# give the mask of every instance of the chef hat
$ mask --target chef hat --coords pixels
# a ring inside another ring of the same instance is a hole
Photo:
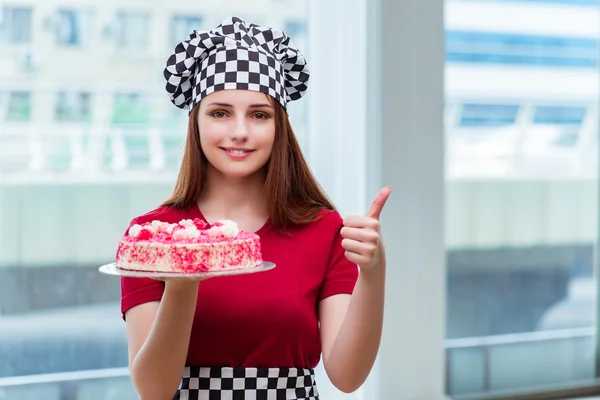
[[[279,30],[248,23],[237,17],[233,17],[223,22],[213,30],[205,31],[193,31],[188,39],[178,44],[168,59],[164,73],[167,91],[173,104],[180,108],[191,111],[206,95],[220,90],[235,89],[252,90],[265,93],[273,97],[286,108],[287,102],[301,98],[306,91],[309,78],[309,71],[304,57],[286,34]]]

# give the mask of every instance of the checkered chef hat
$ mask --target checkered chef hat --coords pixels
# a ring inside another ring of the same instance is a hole
[[[174,52],[168,59],[164,74],[166,81],[166,89],[173,104],[180,108],[191,111],[204,97],[213,92],[228,89],[238,89],[253,90],[269,94],[286,108],[287,102],[301,98],[307,89],[307,82],[309,78],[309,71],[304,57],[286,34],[279,30],[246,23],[241,18],[233,17],[223,22],[212,31],[193,31],[188,39],[178,44]]]

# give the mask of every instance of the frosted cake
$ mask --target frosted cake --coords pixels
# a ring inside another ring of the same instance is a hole
[[[116,257],[116,267],[127,270],[165,272],[191,273],[251,268],[262,264],[260,237],[256,234],[240,230],[235,222],[228,220],[218,221],[209,227],[207,223],[199,219],[186,219],[176,223],[168,223],[156,220],[145,224],[135,224],[130,227],[127,233],[121,240],[118,247]]]

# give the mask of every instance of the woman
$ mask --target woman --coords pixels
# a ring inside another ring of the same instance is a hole
[[[287,102],[303,96],[310,75],[303,56],[283,32],[232,18],[211,31],[194,33],[176,47],[164,71],[171,100],[178,107],[190,110],[188,133],[180,174],[172,197],[159,208],[132,220],[131,224],[160,220],[173,223],[183,219],[201,218],[209,224],[222,219],[232,219],[244,230],[259,234],[264,259],[275,263],[277,268],[261,273],[209,279],[205,281],[122,278],[122,312],[127,325],[131,379],[141,399],[319,399],[313,369],[321,358],[332,384],[346,393],[356,390],[369,375],[379,347],[383,316],[385,257],[379,233],[379,215],[391,189],[385,188],[377,196],[366,216],[355,216],[342,219],[310,173],[286,115]]]

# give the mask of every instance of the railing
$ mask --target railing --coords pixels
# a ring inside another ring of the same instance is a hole
[[[79,371],[54,373],[22,376],[0,378],[0,388],[6,387],[50,383],[65,382],[100,379],[127,377],[129,376],[129,369],[124,367],[122,368],[96,369],[97,370]]]
[[[26,181],[30,178],[48,176],[55,179],[70,177],[75,181],[82,178],[90,180],[107,176],[111,177],[125,173],[133,174],[138,179],[142,180],[144,176],[152,176],[156,179],[156,173],[165,173],[171,178],[178,170],[185,140],[185,132],[164,131],[156,129],[113,129],[104,131],[77,129],[73,129],[56,132],[51,131],[39,132],[33,129],[27,129],[20,132],[0,134],[0,181],[14,179]]]
[[[84,371],[79,371],[38,375],[0,378],[0,399],[7,398],[17,398],[13,392],[20,391],[18,398],[25,400],[31,398],[36,398],[32,394],[36,393],[35,386],[51,385],[55,390],[49,390],[48,386],[42,389],[44,393],[44,400],[75,400],[79,399],[94,400],[135,400],[137,396],[129,380],[129,368],[112,368]],[[364,386],[351,395],[345,395],[336,391],[325,382],[325,371],[317,369],[317,372],[321,395],[325,398],[333,400],[339,399],[352,400],[363,400],[371,398],[365,392]],[[23,395],[23,390],[30,388],[29,392]]]
[[[450,179],[477,177],[511,177],[518,178],[558,176],[596,179],[598,159],[597,154],[598,107],[594,104],[563,104],[565,109],[574,108],[585,110],[580,119],[569,120],[569,115],[552,123],[535,122],[537,109],[545,105],[520,100],[510,101],[516,111],[508,116],[493,108],[486,111],[486,104],[503,103],[499,101],[480,99],[449,99],[446,109],[447,163],[446,173]],[[162,172],[173,174],[178,170],[186,133],[185,123],[161,123],[120,127],[53,123],[41,124],[34,121],[21,124],[0,124],[0,180],[35,177],[50,175],[54,178],[69,177],[91,179],[113,174],[129,173],[140,178]],[[507,118],[504,124],[486,126],[486,118],[492,121]],[[482,106],[481,110],[465,110],[465,104]],[[465,118],[471,118],[480,123],[464,123]]]
[[[532,332],[460,339],[450,339],[445,341],[446,357],[447,391],[450,395],[463,395],[468,393],[457,393],[452,386],[453,377],[461,372],[453,369],[453,360],[454,352],[466,349],[480,349],[483,353],[483,386],[478,393],[482,395],[499,390],[491,384],[494,372],[492,370],[492,351],[503,346],[519,346],[525,344],[532,344],[526,349],[533,350],[531,354],[536,353],[535,348],[549,342],[565,340],[572,345],[578,340],[584,339],[594,341],[597,329],[591,327],[585,328]],[[111,368],[95,370],[66,372],[26,376],[21,376],[0,378],[0,398],[3,398],[2,393],[20,388],[44,385],[53,385],[55,394],[54,398],[58,400],[74,400],[80,398],[78,393],[94,382],[111,381],[105,385],[105,390],[112,390],[114,395],[100,398],[117,398],[115,394],[118,390],[120,397],[125,393],[130,393],[135,398],[133,390],[128,378],[129,374],[128,368]],[[520,365],[520,360],[510,359],[511,368],[531,368],[531,365]],[[585,347],[582,352],[588,354],[594,358],[596,353],[591,343],[592,348]],[[553,360],[555,367],[561,362],[556,355],[548,354],[549,359]],[[544,367],[546,361],[542,359],[532,360],[539,363],[538,368]],[[116,389],[115,381],[122,380],[123,385]],[[582,381],[594,377],[580,377]],[[569,384],[569,379],[564,379],[565,386]],[[87,390],[97,391],[100,389],[96,388]],[[538,386],[534,383],[527,386]],[[524,355],[526,361],[531,361]],[[523,390],[530,388],[522,386]]]
[[[75,400],[83,398],[90,400],[118,400],[136,399],[137,397],[129,379],[129,373],[128,368],[113,368],[94,370],[56,373],[37,375],[0,378],[0,398],[39,398],[42,392],[45,400]]]
[[[493,99],[471,99],[463,101],[451,101],[446,105],[445,128],[447,140],[447,150],[446,175],[450,178],[532,178],[563,177],[596,179],[598,167],[598,107],[594,104],[551,104]],[[561,120],[558,115],[555,122],[546,121],[537,114],[538,107],[545,108],[557,106],[585,109],[580,121],[568,119],[568,115]],[[487,112],[481,110],[477,115],[465,108],[465,102],[471,105],[502,104],[515,105],[515,113],[502,113],[502,109]]]
[[[592,341],[589,347],[583,344],[584,350],[581,354],[589,355],[591,359],[595,359],[594,341],[596,333],[596,327],[542,331],[481,337],[454,339],[445,340],[446,358],[446,385],[448,394],[456,394],[453,385],[453,381],[456,376],[456,372],[453,367],[453,353],[460,350],[475,349],[480,349],[483,357],[482,363],[483,371],[481,393],[488,393],[495,390],[492,384],[492,379],[494,375],[492,368],[493,361],[492,350],[505,346],[517,346],[525,344],[542,345],[549,342],[565,340],[574,345],[579,338]],[[531,368],[531,361],[525,354],[521,354],[522,359],[510,359],[511,367],[514,370]],[[554,361],[555,367],[559,362],[560,354],[546,354],[550,360]],[[544,359],[538,358],[540,368],[547,366]],[[578,380],[590,379],[594,376],[588,376],[584,373]],[[564,382],[568,383],[569,378],[564,376]],[[593,373],[593,367],[585,372]],[[536,354],[535,350],[529,354]],[[530,386],[536,386],[535,382]]]

